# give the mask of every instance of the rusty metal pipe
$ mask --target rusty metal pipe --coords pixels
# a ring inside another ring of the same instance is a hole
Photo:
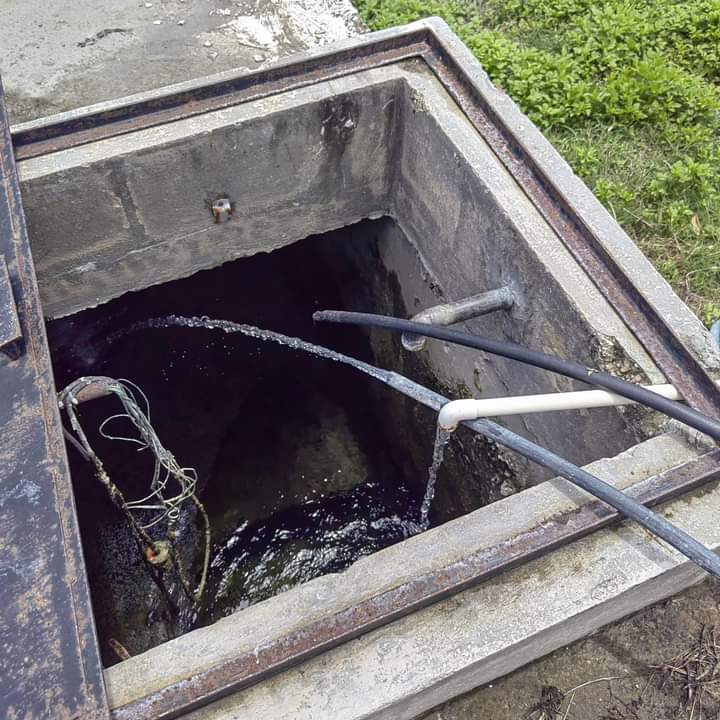
[[[490,291],[467,297],[458,301],[442,304],[423,310],[412,317],[411,321],[433,325],[448,326],[493,312],[498,310],[511,308],[515,301],[512,291],[507,287],[502,287]],[[403,332],[401,338],[402,345],[406,350],[414,352],[422,350],[426,343],[426,337],[409,332]]]

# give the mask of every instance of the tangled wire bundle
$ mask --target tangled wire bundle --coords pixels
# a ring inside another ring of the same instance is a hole
[[[93,463],[96,477],[105,487],[113,503],[123,512],[151,576],[162,592],[173,614],[177,615],[178,609],[164,581],[164,573],[174,568],[183,590],[196,608],[200,604],[206,583],[210,551],[210,524],[206,510],[195,494],[197,475],[194,469],[181,467],[173,455],[163,446],[150,422],[149,402],[142,390],[128,380],[96,376],[78,378],[59,393],[59,406],[66,412],[74,435],[66,429],[64,434],[86,460]],[[116,395],[124,411],[104,419],[99,428],[100,434],[107,439],[124,441],[138,445],[140,450],[150,450],[154,458],[154,466],[147,493],[137,500],[127,500],[122,492],[109,476],[101,460],[91,446],[78,418],[77,407],[82,402],[107,395]],[[186,573],[176,545],[177,535],[176,525],[182,509],[188,503],[193,504],[203,519],[205,542],[202,574],[197,587],[193,589]],[[108,424],[121,419],[129,420],[137,431],[137,438],[108,433]],[[154,540],[147,531],[165,522],[165,539]]]

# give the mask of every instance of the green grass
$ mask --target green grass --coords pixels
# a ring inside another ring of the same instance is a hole
[[[706,323],[720,316],[720,24],[720,0],[488,0],[481,4],[451,0],[354,0],[371,30],[401,24],[434,14],[443,18],[478,58],[496,85],[505,90],[543,131],[678,292]]]

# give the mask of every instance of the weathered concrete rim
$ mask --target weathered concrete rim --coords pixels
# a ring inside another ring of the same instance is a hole
[[[342,78],[368,68],[376,68],[424,55],[434,37],[429,21],[419,21],[411,24],[329,44],[326,50],[307,51],[276,62],[266,68],[248,73],[231,71],[214,76],[179,84],[179,91],[169,93],[165,87],[157,91],[118,99],[18,125],[12,131],[17,160],[21,160],[83,144],[111,135],[116,135],[173,121],[302,88],[320,81]]]
[[[442,51],[433,48],[425,60],[449,92],[581,266],[650,353],[671,382],[683,388],[683,395],[689,404],[712,416],[720,415],[720,391],[696,356],[702,350],[696,346],[693,353],[682,343],[672,339],[673,327],[667,321],[667,313],[659,312],[651,299],[660,300],[665,306],[672,292],[664,280],[654,287],[655,295],[646,295],[650,274],[659,274],[593,195],[574,174],[542,134],[520,111],[513,101],[493,85],[474,57],[446,26],[445,32],[437,31],[437,41]],[[604,232],[596,233],[593,217],[598,215],[611,222],[601,224]],[[705,364],[717,367],[717,352],[710,342],[710,352],[716,355]],[[686,385],[687,373],[678,371],[679,365],[685,365],[693,379]],[[694,317],[686,306],[684,314]],[[616,240],[608,245],[607,237]],[[566,181],[562,184],[557,183],[561,177]],[[705,331],[706,345],[710,338]],[[577,192],[582,187],[587,193]]]
[[[268,68],[250,70],[244,69],[232,69],[115,99],[104,101],[10,126],[13,138],[26,133],[39,131],[58,125],[65,125],[74,121],[109,112],[183,93],[190,93],[239,79],[258,80],[266,75]],[[272,70],[281,69],[294,66],[300,62],[334,57],[340,51],[371,47],[389,38],[404,37],[407,32],[420,31],[434,26],[436,20],[443,23],[439,18],[429,18],[396,28],[391,28],[341,40],[320,47],[302,51],[280,59],[272,64]]]
[[[617,515],[566,481],[555,479],[529,489],[361,560],[339,575],[321,577],[204,628],[198,629],[106,670],[105,675],[110,703],[118,720],[174,716],[170,709],[201,705],[281,671],[308,658],[317,649],[303,650],[303,638],[316,636],[325,624],[332,631],[335,617],[347,616],[344,622],[360,623],[351,637],[330,639],[319,648],[324,651],[379,625],[359,609],[364,602],[383,595],[412,594],[413,584],[422,583],[433,590],[430,595],[389,619],[395,619],[445,597],[448,577],[458,582],[457,592],[513,566],[524,563],[618,519]],[[715,479],[720,469],[715,452],[696,458],[696,448],[679,435],[667,434],[651,439],[610,460],[597,461],[589,466],[592,471],[620,488],[643,497],[675,476],[704,472],[702,483]],[[612,474],[616,466],[630,461],[642,470],[643,478],[639,483],[636,476]],[[473,575],[473,569],[485,564],[489,574]],[[253,674],[255,665],[266,672]],[[272,614],[272,624],[261,620]],[[587,524],[589,517],[595,520],[591,529]]]
[[[534,124],[522,112],[515,102],[503,91],[494,85],[477,59],[457,36],[453,33],[442,19],[432,17],[425,21],[435,30],[437,40],[457,62],[462,64],[464,72],[486,100],[492,104],[493,111],[505,126],[515,130],[515,139],[547,178],[552,178],[552,182],[567,203],[577,214],[603,245],[609,254],[622,260],[622,270],[642,292],[653,306],[660,311],[707,366],[716,371],[720,370],[720,352],[704,326],[693,312],[676,296],[666,281],[592,192],[574,172],[567,162]],[[674,302],[667,302],[671,296]]]

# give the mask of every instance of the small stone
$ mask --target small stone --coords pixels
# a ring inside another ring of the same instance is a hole
[[[146,2],[148,3],[145,3],[145,8],[151,8],[153,5],[154,4],[150,2]]]
[[[258,63],[261,63],[264,59],[263,55],[262,55],[258,53],[256,54],[254,54],[253,57],[254,61]]]
[[[508,497],[516,493],[515,487],[509,482],[506,480],[501,483],[499,490],[502,497]]]
[[[213,41],[207,40],[203,43],[204,47],[212,47],[213,43],[211,42]]]
[[[161,25],[162,24],[162,20],[155,20],[154,19],[153,24],[157,25]]]
[[[177,24],[180,26],[182,26],[184,25],[186,21],[184,20],[178,20]]]
[[[210,52],[212,53],[208,53],[208,57],[212,60],[216,60],[214,59],[218,56],[218,52]]]

